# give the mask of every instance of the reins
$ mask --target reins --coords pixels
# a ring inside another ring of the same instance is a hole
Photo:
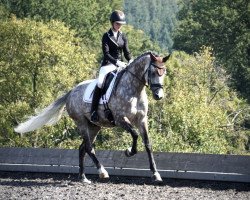
[[[136,75],[130,71],[128,71],[130,70],[126,68],[125,71],[128,72],[136,78],[141,82],[143,83],[143,85],[148,87],[148,85],[144,83],[145,82]],[[145,73],[148,71],[146,70],[143,75],[142,77],[144,77]]]

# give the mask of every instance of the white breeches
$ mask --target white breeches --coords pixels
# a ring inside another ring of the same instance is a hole
[[[114,64],[110,63],[111,64],[106,64],[108,65],[103,66],[100,68],[99,75],[97,81],[97,86],[100,88],[104,87],[103,86],[103,84],[108,73],[117,69],[117,68]]]

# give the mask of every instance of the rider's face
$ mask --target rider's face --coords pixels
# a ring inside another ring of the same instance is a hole
[[[113,24],[113,28],[115,31],[119,31],[121,29],[122,25],[122,24],[115,22]]]

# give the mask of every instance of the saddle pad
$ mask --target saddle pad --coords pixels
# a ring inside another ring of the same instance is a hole
[[[97,83],[97,80],[95,79],[91,81],[87,87],[83,95],[83,101],[88,103],[92,103],[93,93],[94,93],[94,89]],[[115,75],[108,88],[106,92],[100,99],[99,104],[103,104],[108,102],[112,92],[116,78],[117,76]]]

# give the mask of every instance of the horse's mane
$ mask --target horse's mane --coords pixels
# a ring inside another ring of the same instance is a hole
[[[150,51],[148,51],[144,53],[136,58],[129,64],[127,68],[122,69],[119,73],[119,74],[115,83],[114,90],[112,91],[116,91],[117,90],[117,86],[120,81],[120,80],[122,77],[124,73],[124,72],[128,71],[128,69],[132,68],[136,64],[139,62],[141,62],[142,58],[144,58],[146,56],[151,54],[152,52]]]
[[[134,66],[132,65],[138,62],[141,62],[142,58],[144,58],[146,56],[151,54],[153,52],[150,51],[148,51],[144,53],[133,60],[133,62],[131,62],[129,66]]]
[[[134,59],[135,60],[131,63],[138,61],[139,60],[143,57],[147,55],[150,55],[151,53],[151,51],[148,51],[146,52]]]

